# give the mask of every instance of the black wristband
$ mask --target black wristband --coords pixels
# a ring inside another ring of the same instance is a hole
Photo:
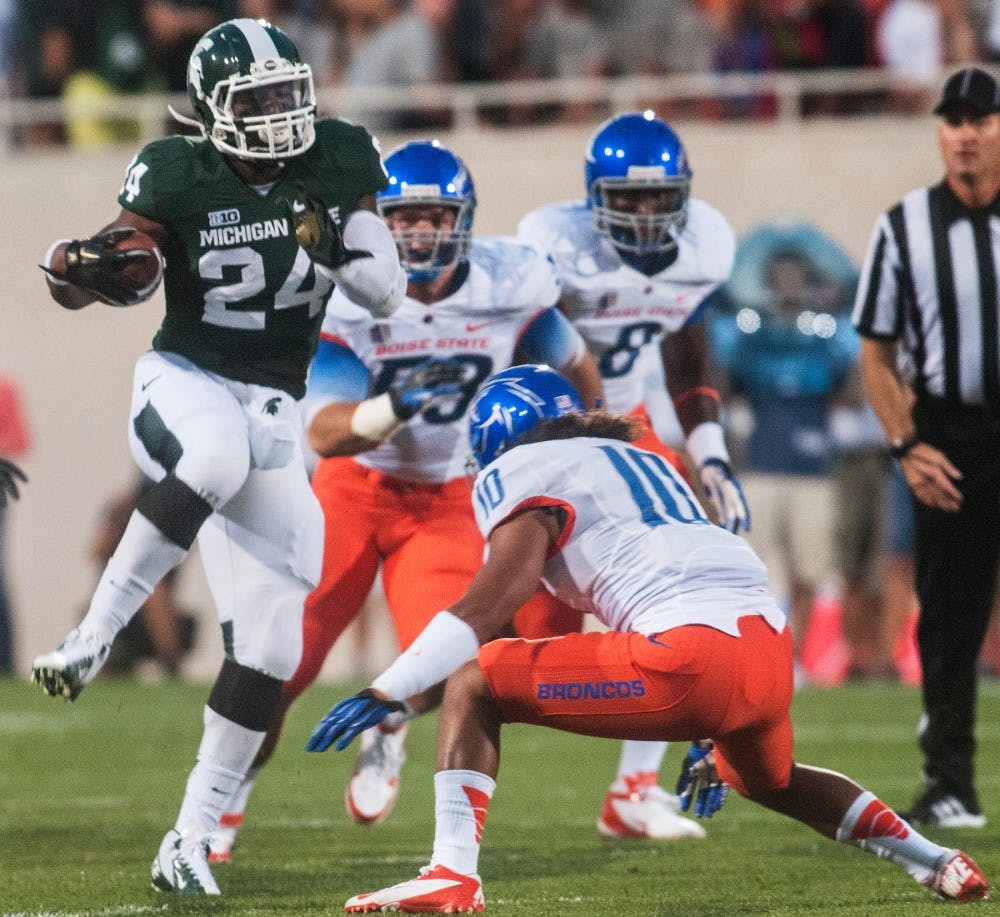
[[[915,433],[902,439],[893,441],[890,446],[888,451],[891,458],[899,460],[906,456],[910,451],[920,440],[918,435]]]

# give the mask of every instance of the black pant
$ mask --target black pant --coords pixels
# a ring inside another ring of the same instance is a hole
[[[964,475],[958,486],[963,494],[962,508],[957,514],[934,510],[914,498],[916,590],[921,608],[917,635],[923,674],[922,688],[925,717],[919,743],[925,758],[925,774],[932,788],[958,796],[969,807],[978,810],[973,767],[977,674],[976,664],[992,609],[1000,557],[1000,420],[975,409],[948,409],[937,403],[922,403],[914,407],[914,419],[920,439],[939,448]]]

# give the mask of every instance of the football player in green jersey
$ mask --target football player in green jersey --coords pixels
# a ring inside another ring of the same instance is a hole
[[[34,660],[33,677],[47,694],[73,700],[101,668],[113,640],[163,576],[185,557],[196,536],[223,629],[225,659],[204,711],[204,733],[175,826],[166,834],[152,867],[153,883],[160,890],[218,894],[203,844],[256,754],[281,695],[282,682],[294,673],[301,654],[303,601],[319,578],[323,535],[322,513],[308,483],[300,444],[302,421],[299,406],[328,296],[336,283],[356,302],[381,315],[391,313],[404,296],[406,281],[391,234],[375,212],[374,194],[388,183],[376,144],[364,128],[334,119],[316,119],[312,74],[286,35],[265,21],[235,19],[210,30],[195,46],[189,65],[189,93],[202,138],[170,137],[148,144],[130,164],[118,200],[122,210],[111,224],[92,238],[54,242],[43,263],[52,297],[66,308],[79,309],[98,299],[115,306],[131,305],[150,296],[160,277],[137,276],[131,259],[156,257],[128,252],[135,231],[150,236],[163,254],[166,315],[149,351],[136,365],[129,433],[131,451],[142,471],[157,482],[142,498],[102,576],[85,618],[57,649]]]

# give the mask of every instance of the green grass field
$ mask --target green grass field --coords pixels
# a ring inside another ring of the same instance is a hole
[[[131,681],[98,679],[74,705],[53,701],[25,682],[0,680],[0,913],[11,915],[272,914],[305,915],[337,914],[348,896],[412,877],[429,856],[433,829],[432,776],[434,717],[417,723],[411,734],[401,797],[389,822],[374,828],[357,828],[345,814],[341,794],[354,762],[354,751],[313,755],[302,750],[310,729],[331,703],[357,686],[317,686],[294,708],[282,746],[258,786],[233,864],[216,868],[222,899],[167,897],[150,890],[149,866],[160,839],[174,819],[200,734],[205,686],[182,684],[148,687]],[[943,906],[899,870],[853,848],[832,844],[804,828],[731,795],[722,813],[708,823],[709,839],[673,844],[610,841],[597,835],[594,823],[617,760],[618,744],[513,726],[505,732],[503,767],[487,823],[480,863],[489,913],[501,915],[883,915],[939,914]],[[895,806],[907,805],[915,789],[918,760],[913,734],[919,706],[915,690],[892,686],[853,686],[838,690],[802,690],[795,701],[798,759],[846,771]],[[1000,687],[985,682],[981,694],[978,767],[988,828],[978,831],[936,831],[935,840],[966,849],[994,881],[1000,881]],[[669,753],[664,780],[672,782],[684,749],[675,746]]]

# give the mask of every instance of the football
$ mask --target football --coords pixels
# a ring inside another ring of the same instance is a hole
[[[157,243],[148,235],[137,230],[116,245],[116,250],[129,253],[129,258],[121,271],[136,287],[141,302],[152,296],[162,280],[164,260]]]

